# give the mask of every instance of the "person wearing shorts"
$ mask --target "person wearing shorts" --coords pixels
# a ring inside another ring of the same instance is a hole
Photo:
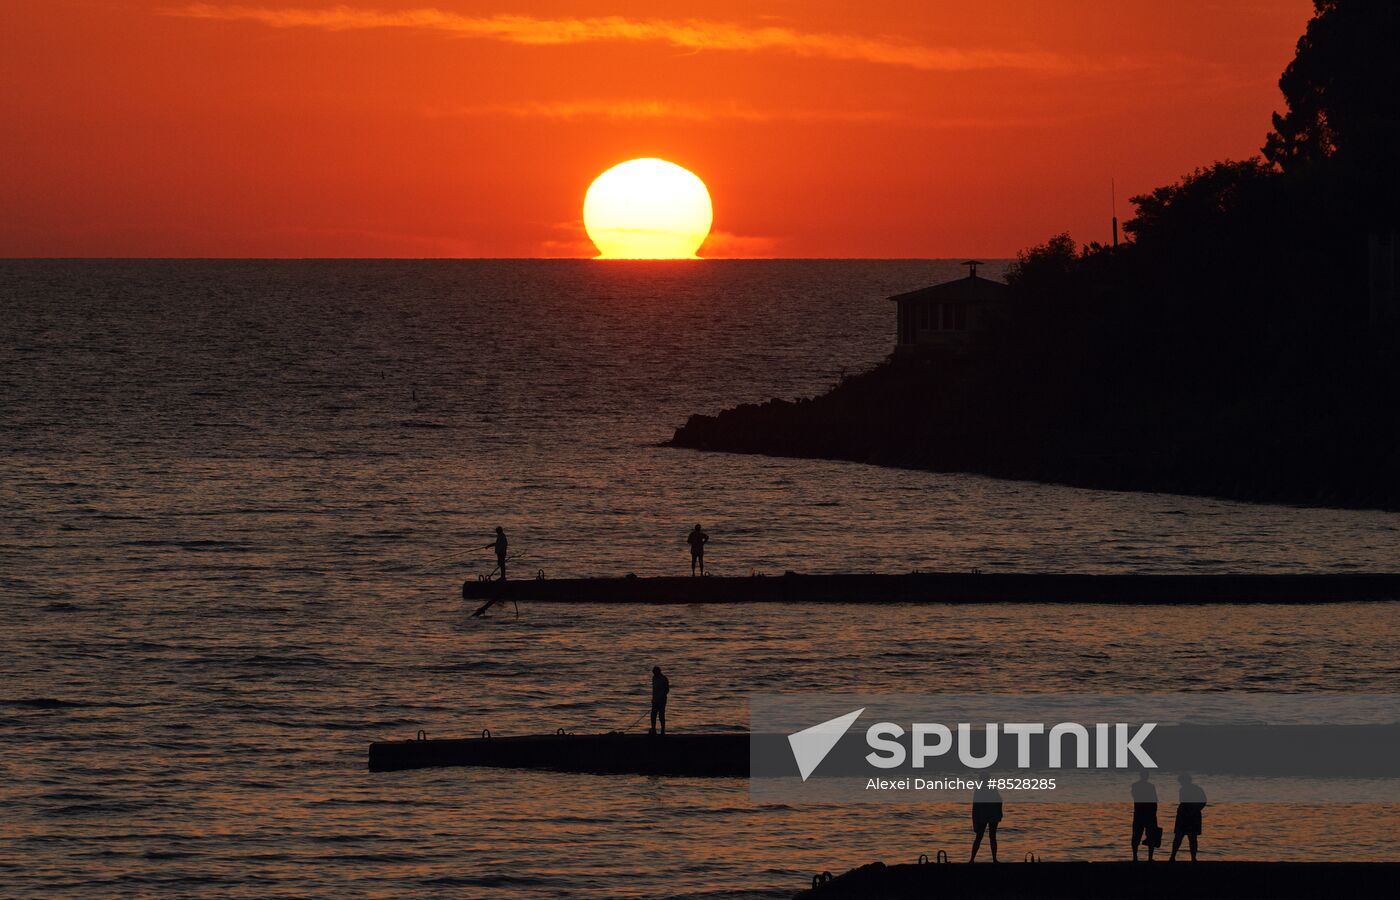
[[[1147,859],[1152,862],[1154,849],[1160,845],[1161,833],[1157,819],[1158,799],[1155,785],[1150,782],[1148,770],[1143,770],[1138,781],[1131,786],[1131,793],[1133,801],[1133,812],[1131,846],[1134,861],[1139,861],[1139,848],[1144,842],[1147,847]]]
[[[696,576],[697,564],[700,575],[704,576],[704,547],[710,538],[702,529],[698,522],[687,538],[691,553],[691,560],[692,576]]]
[[[969,863],[974,862],[985,833],[988,839],[992,861],[997,863],[997,827],[1003,816],[1002,799],[1000,792],[988,785],[974,790],[972,809],[972,818],[975,835]]]

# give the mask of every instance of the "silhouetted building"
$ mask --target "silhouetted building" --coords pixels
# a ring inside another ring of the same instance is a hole
[[[1010,288],[1005,283],[977,276],[978,261],[964,262],[970,274],[965,278],[935,285],[889,298],[897,304],[897,355],[965,348],[971,344],[978,333],[985,331],[1005,310]]]
[[[1372,325],[1392,333],[1400,324],[1400,233],[1371,233],[1369,240],[1369,289],[1370,321]]]

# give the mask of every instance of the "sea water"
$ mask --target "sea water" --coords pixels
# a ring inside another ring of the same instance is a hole
[[[533,606],[473,621],[457,592],[462,580],[487,573],[494,526],[510,534],[514,577],[689,573],[685,533],[698,521],[711,536],[706,559],[717,574],[910,570],[1207,572],[1400,571],[1400,516],[1086,490],[839,463],[689,452],[659,446],[690,413],[819,392],[889,353],[895,326],[889,295],[962,275],[954,261],[781,261],[611,264],[581,261],[0,262],[0,617],[0,893],[93,896],[119,893],[246,896],[514,892],[544,896],[789,895],[817,872],[968,848],[969,810],[945,805],[762,806],[750,801],[745,782],[460,769],[368,774],[365,749],[373,739],[638,727],[655,663],[671,676],[670,724],[676,731],[743,728],[752,691],[1400,691],[1396,604],[1309,607]],[[1395,859],[1396,807],[1217,806],[1206,809],[1203,858]],[[1126,856],[1132,810],[1124,808],[1009,804],[1000,837],[1005,858],[1106,859]]]

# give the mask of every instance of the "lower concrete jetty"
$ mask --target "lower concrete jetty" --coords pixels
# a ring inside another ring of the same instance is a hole
[[[653,735],[618,733],[580,735],[570,734],[495,737],[484,731],[480,737],[465,739],[420,739],[371,743],[367,768],[376,772],[434,767],[471,766],[540,769],[566,772],[706,777],[749,777],[749,735],[745,732]]]
[[[1268,898],[1274,900],[1293,898],[1349,897],[1358,900],[1390,896],[1400,880],[1400,863],[1203,861],[1194,864],[1180,854],[1176,862],[1167,863],[1164,854],[1155,862],[1020,862],[886,865],[877,862],[832,878],[826,872],[813,878],[813,887],[794,895],[802,900],[835,900],[877,897],[888,900],[936,897],[975,897],[993,900],[1016,898],[1171,898]]]
[[[466,581],[462,587],[464,600],[501,602],[679,604],[708,603],[1068,603],[1120,604],[1263,603],[1319,603],[1400,600],[1400,574],[1117,574],[953,573],[788,575],[781,576],[530,579],[515,581]]]

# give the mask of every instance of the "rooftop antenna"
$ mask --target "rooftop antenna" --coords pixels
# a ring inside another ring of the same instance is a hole
[[[968,260],[961,263],[961,264],[969,268],[969,278],[977,278],[977,267],[983,264],[981,261],[973,260]]]
[[[1112,222],[1112,243],[1113,247],[1117,248],[1119,243],[1118,224],[1118,219],[1116,215],[1116,179],[1111,178],[1111,200]]]

